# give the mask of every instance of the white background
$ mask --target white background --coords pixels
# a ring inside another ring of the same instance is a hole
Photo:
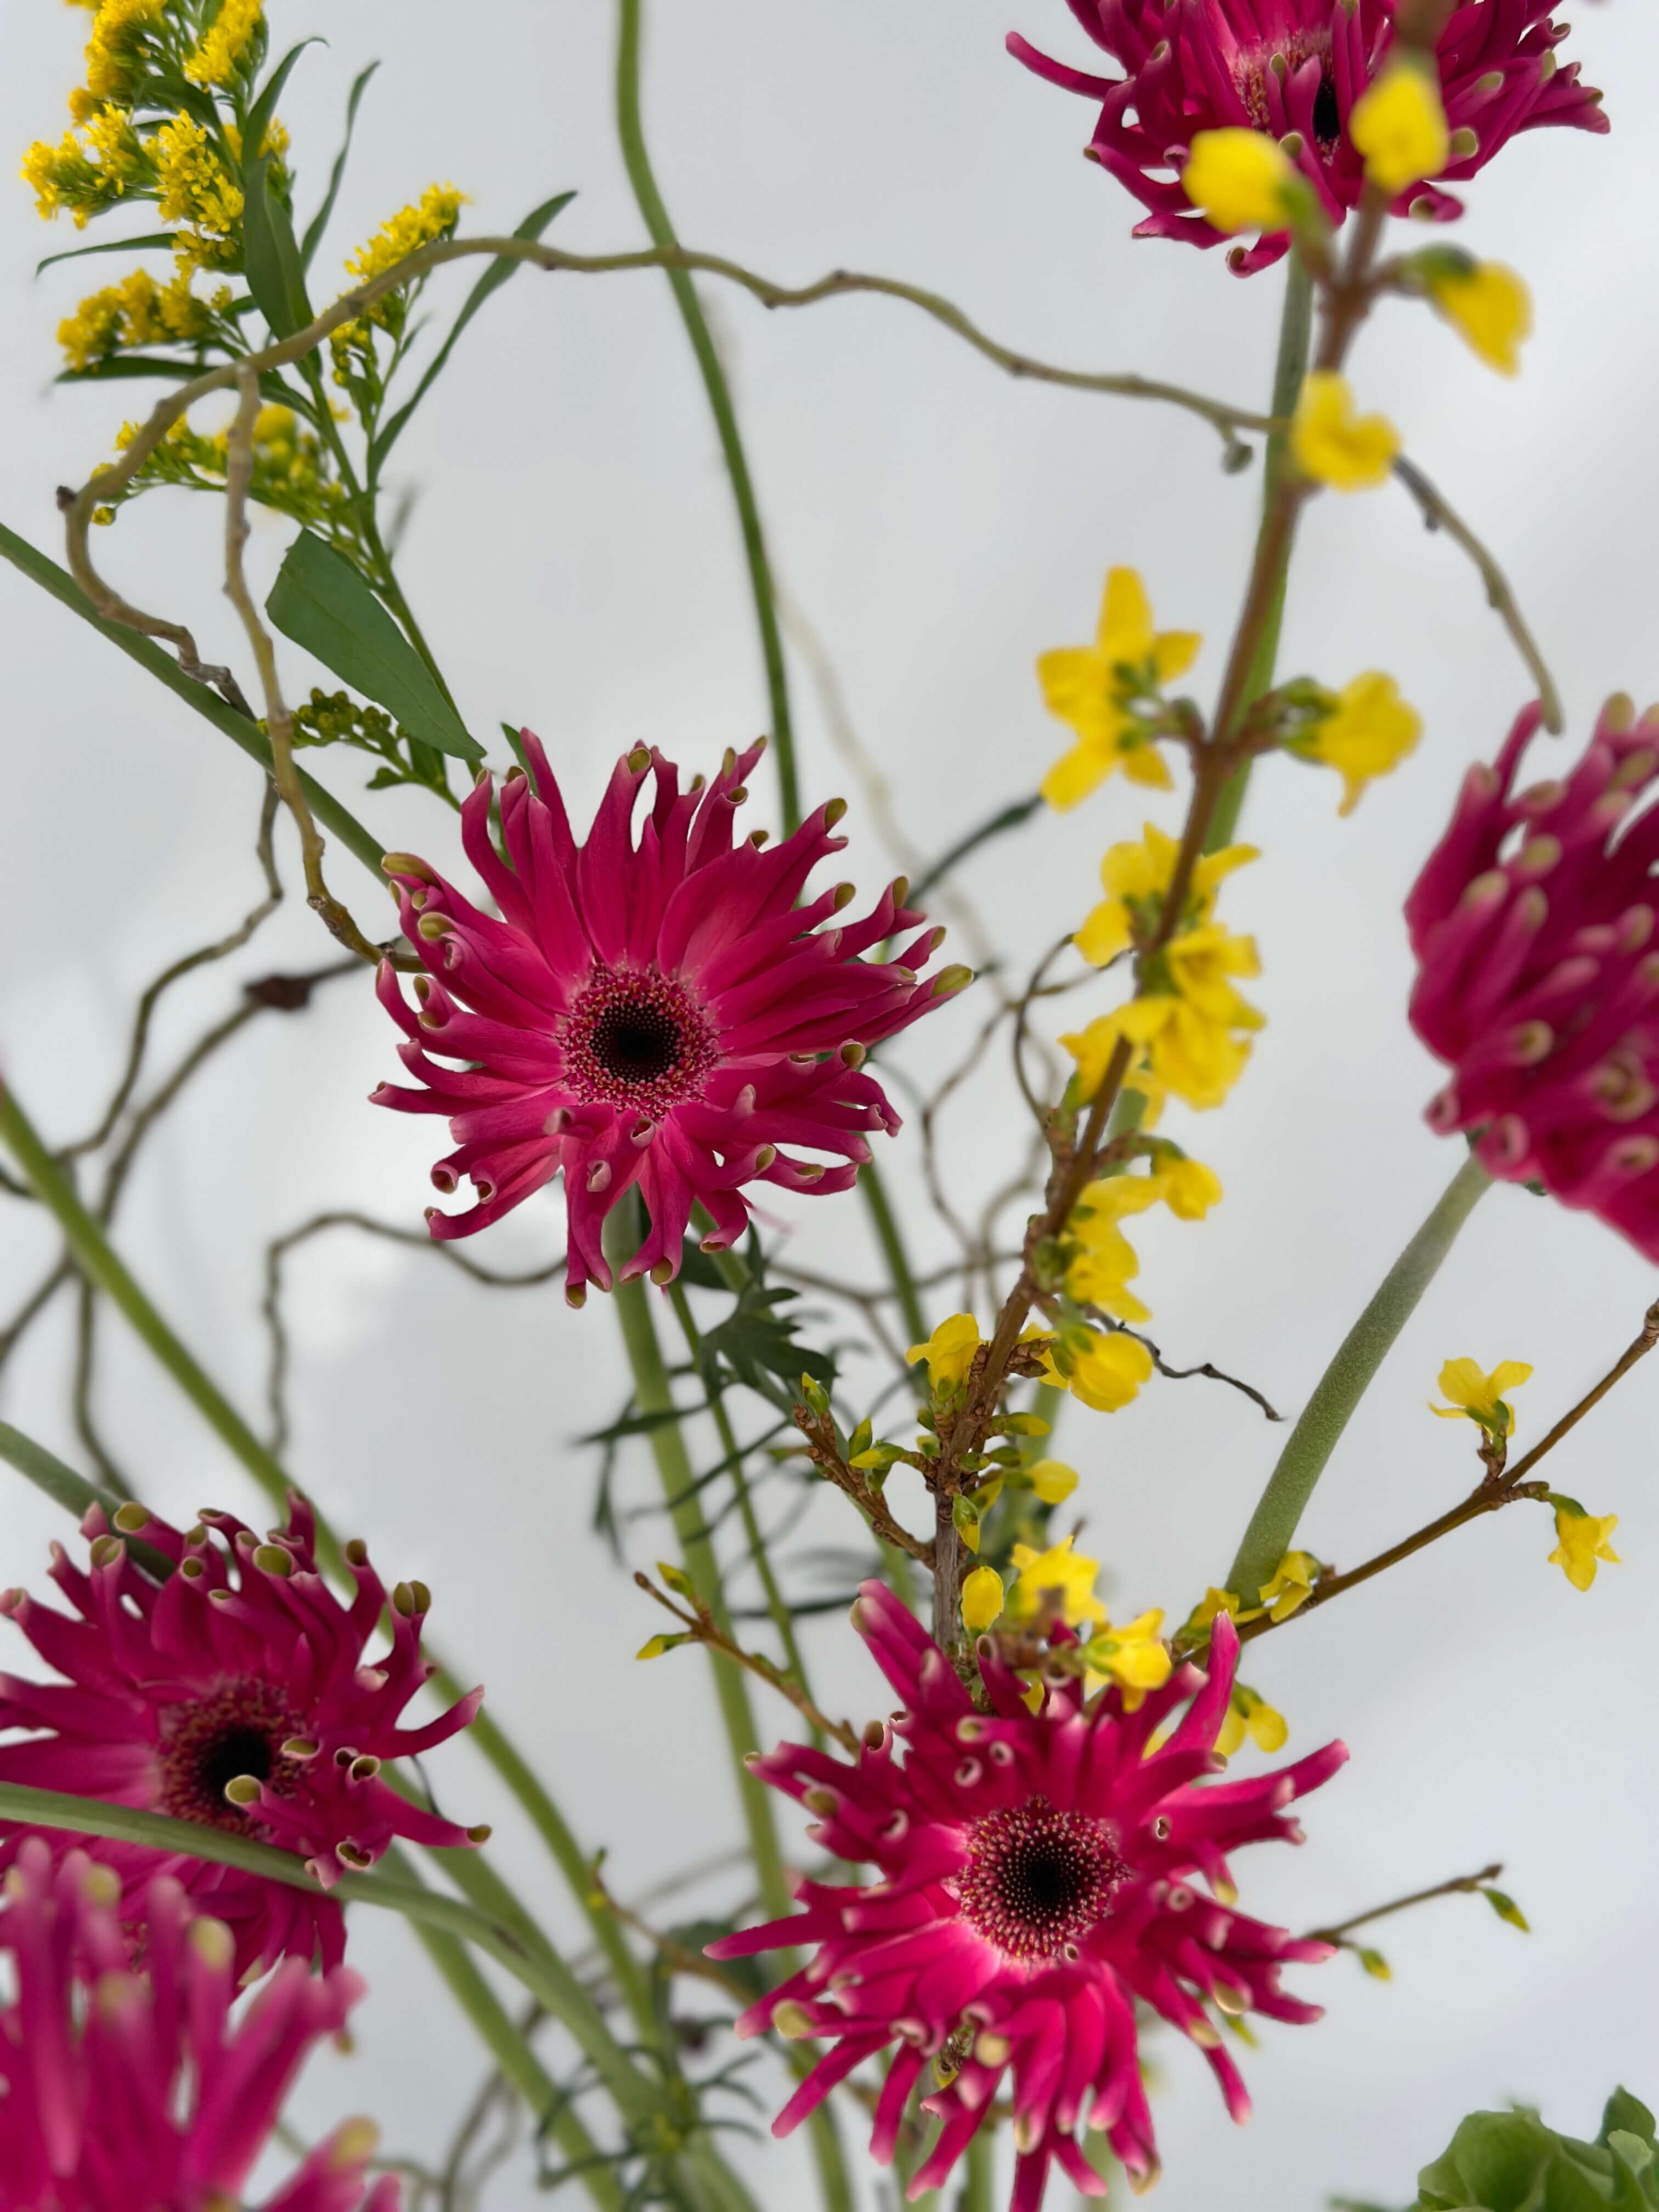
[[[1615,2081],[1658,2092],[1651,1875],[1656,1760],[1649,1640],[1659,1545],[1653,1484],[1656,1370],[1641,1373],[1553,1463],[1591,1510],[1619,1515],[1625,1564],[1579,1595],[1544,1561],[1553,1536],[1542,1512],[1484,1522],[1252,1653],[1248,1674],[1291,1718],[1293,1753],[1340,1733],[1353,1763],[1307,1809],[1308,1847],[1256,1853],[1245,1903],[1297,1927],[1316,1923],[1496,1858],[1534,1923],[1529,1940],[1455,1899],[1379,1937],[1395,1968],[1388,1987],[1345,1960],[1297,1977],[1325,2001],[1323,2026],[1274,2030],[1246,2058],[1257,2112],[1242,2134],[1194,2051],[1155,2046],[1167,2212],[1307,2205],[1341,2191],[1399,2203],[1469,2108],[1516,2096],[1592,2133]],[[1061,744],[1031,672],[1038,650],[1088,635],[1105,567],[1139,568],[1166,623],[1209,640],[1194,682],[1212,690],[1242,585],[1259,484],[1218,471],[1213,438],[1175,412],[1016,385],[903,306],[873,300],[769,315],[711,287],[779,570],[825,642],[910,837],[935,850],[1025,792]],[[1337,782],[1286,763],[1259,777],[1246,823],[1267,857],[1228,888],[1228,915],[1258,934],[1269,1028],[1225,1112],[1170,1127],[1218,1169],[1227,1199],[1204,1226],[1139,1224],[1143,1285],[1167,1351],[1215,1358],[1296,1409],[1359,1305],[1456,1164],[1419,1115],[1437,1073],[1407,1030],[1401,898],[1470,760],[1492,753],[1527,694],[1514,653],[1454,547],[1425,535],[1403,494],[1323,501],[1297,555],[1282,665],[1337,683],[1373,665],[1398,675],[1428,733],[1419,754],[1349,819],[1334,817]],[[652,11],[647,118],[663,188],[686,240],[805,281],[837,264],[901,274],[942,290],[1012,343],[1076,366],[1139,368],[1261,404],[1280,280],[1237,283],[1217,256],[1129,239],[1131,202],[1081,160],[1091,110],[1022,72],[1000,51],[1016,23],[1041,45],[1086,59],[1056,0],[678,0]],[[594,1464],[573,1440],[602,1424],[624,1384],[602,1300],[580,1317],[556,1291],[486,1293],[425,1254],[347,1237],[319,1241],[296,1258],[289,1306],[296,1341],[292,1467],[391,1575],[420,1573],[436,1590],[436,1632],[539,1763],[629,1893],[736,1830],[700,1662],[690,1653],[646,1669],[630,1654],[656,1623],[588,1530]],[[755,732],[765,715],[738,544],[706,405],[665,284],[521,275],[470,336],[398,456],[419,489],[403,572],[474,727],[526,720],[548,740],[579,809],[621,750],[658,741],[694,766]],[[1413,453],[1498,550],[1569,705],[1575,747],[1605,692],[1657,692],[1652,210],[1659,190],[1659,38],[1650,11],[1577,4],[1571,49],[1605,88],[1614,134],[1533,135],[1512,146],[1469,192],[1471,246],[1524,270],[1537,300],[1523,378],[1504,383],[1423,310],[1399,305],[1365,333],[1354,365]],[[258,795],[247,762],[12,571],[0,574],[5,679],[0,1053],[21,1098],[58,1141],[95,1116],[144,981],[252,903]],[[581,192],[556,235],[603,252],[642,234],[613,147],[611,10],[596,1],[278,0],[282,40],[321,30],[285,101],[305,203],[315,198],[350,75],[382,55],[318,290],[346,251],[435,176],[472,195],[476,228],[509,228],[532,204],[564,186]],[[149,1147],[119,1228],[119,1243],[191,1346],[250,1413],[264,1376],[258,1265],[264,1240],[328,1204],[416,1222],[436,1127],[369,1111],[394,1041],[364,981],[334,986],[302,1020],[266,1017],[226,1052]],[[1635,1331],[1652,1272],[1585,1218],[1501,1189],[1487,1200],[1390,1358],[1304,1528],[1322,1556],[1351,1565],[1461,1495],[1474,1471],[1463,1429],[1430,1421],[1425,1401],[1446,1357],[1534,1360],[1522,1442],[1571,1401]],[[1083,1468],[1088,1546],[1108,1559],[1121,1602],[1179,1616],[1220,1576],[1284,1432],[1202,1382],[1162,1385],[1110,1421],[1077,1409],[1055,1441]],[[52,331],[118,258],[30,281],[35,258],[76,241],[1,192],[0,514],[55,549],[52,490],[100,457],[148,388],[55,392]],[[373,2112],[392,2143],[431,2157],[471,2090],[480,2060],[399,1925],[360,1916],[351,1943],[374,1984],[349,2060],[319,2061],[297,2106],[306,2125]],[[1074,924],[1091,901],[1100,851],[1139,830],[1143,808],[1121,784],[992,848],[972,887],[1019,961]],[[240,1472],[110,1316],[100,1415],[144,1494],[175,1518],[210,1500],[264,1516]],[[169,494],[98,544],[119,582],[188,621],[211,659],[240,656],[218,591],[216,510]],[[85,18],[48,0],[5,0],[0,147],[61,129]],[[169,1001],[156,1067],[233,1002],[238,976],[320,963],[328,947],[292,897],[257,946]],[[450,1808],[497,1823],[502,1864],[574,1938],[558,1881],[477,1758],[454,1747],[433,1770]],[[0,1413],[82,1459],[66,1415],[66,1313],[58,1309],[0,1383]],[[805,672],[793,669],[810,799],[848,790],[848,867],[869,890],[890,872]],[[946,1120],[955,1186],[971,1199],[1006,1175],[1018,1127],[1001,1073]],[[359,762],[343,754],[322,772],[386,843],[454,852],[453,828],[421,800],[362,795]],[[798,1252],[875,1279],[857,1198],[787,1204]],[[4,1493],[0,1579],[39,1583],[59,1516],[20,1483]],[[838,1615],[811,1636],[822,1693],[860,1718],[887,1700]],[[0,1200],[0,1312],[9,1312],[52,1253],[31,1209]],[[471,1249],[529,1266],[562,1241],[551,1194]],[[970,1000],[913,1033],[900,1057],[924,1081],[965,1044],[980,1017]],[[915,1168],[914,1131],[889,1149],[915,1243],[926,1261],[949,1255]],[[798,2148],[762,2169],[768,2207],[807,2202]],[[349,855],[331,871],[377,931],[376,893]],[[262,516],[255,556],[267,574],[289,532]],[[499,2180],[503,2208],[534,2200],[527,2166]],[[659,1523],[630,1532],[641,1562],[665,1547]]]

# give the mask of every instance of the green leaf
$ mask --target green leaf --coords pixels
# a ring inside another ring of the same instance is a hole
[[[244,161],[245,203],[243,215],[244,262],[250,291],[270,329],[279,339],[288,337],[313,320],[298,246],[289,212],[277,198],[271,185],[270,157],[261,156]]]
[[[1481,1892],[1499,1917],[1523,1932],[1530,1933],[1529,1924],[1521,1910],[1506,1893],[1490,1887],[1483,1887]]]
[[[201,373],[199,364],[177,362],[161,357],[134,354],[115,355],[83,370],[64,370],[53,381],[65,386],[111,380],[162,377],[182,382],[191,380]]]
[[[35,273],[37,276],[48,268],[58,264],[96,255],[155,249],[172,249],[175,243],[174,234],[167,231],[126,238],[107,239],[49,255],[36,264]]]
[[[1383,1954],[1376,1949],[1359,1946],[1356,1951],[1358,1961],[1368,1975],[1382,1981],[1392,1980],[1392,1970]]]
[[[290,48],[268,79],[248,111],[242,135],[245,177],[248,161],[261,160],[263,145],[282,93],[291,73],[305,49],[312,43],[328,43],[315,33]]]
[[[428,366],[410,399],[392,416],[375,439],[370,453],[368,471],[371,481],[377,477],[385,460],[417,405],[444,367],[465,326],[493,293],[510,280],[523,264],[514,260],[499,257],[477,282],[434,359]],[[512,234],[515,238],[536,240],[576,194],[568,191],[550,199],[531,212]]]
[[[355,568],[309,531],[301,532],[286,556],[265,608],[272,622],[285,636],[313,654],[349,685],[386,708],[411,735],[441,750],[472,763],[483,761],[483,750],[468,733],[421,658]]]
[[[1614,2130],[1632,2134],[1650,2148],[1655,2147],[1656,2126],[1654,2114],[1638,2099],[1621,2087],[1615,2089],[1605,2106],[1599,2140],[1605,2143]]]
[[[301,267],[308,270],[334,210],[350,149],[358,108],[366,87],[380,64],[378,60],[370,63],[355,79],[348,100],[343,139],[331,169],[330,182],[323,203],[307,229],[301,248]]]

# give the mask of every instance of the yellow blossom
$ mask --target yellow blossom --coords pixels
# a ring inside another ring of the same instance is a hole
[[[217,17],[185,64],[185,75],[192,82],[201,86],[230,87],[246,52],[263,21],[263,0],[222,0]]]
[[[1216,1741],[1217,1751],[1230,1758],[1240,1748],[1247,1735],[1261,1751],[1272,1753],[1282,1749],[1289,1733],[1285,1718],[1257,1693],[1242,1684],[1234,1684],[1230,1705]]]
[[[210,305],[194,297],[187,272],[162,288],[144,270],[136,270],[125,279],[84,299],[73,314],[58,325],[58,337],[70,371],[84,371],[122,347],[191,341],[206,334],[210,317]]]
[[[87,92],[95,98],[121,100],[134,90],[134,79],[142,62],[142,50],[145,32],[161,22],[165,0],[99,0],[86,52]]]
[[[1262,1585],[1260,1595],[1275,1624],[1289,1617],[1310,1597],[1318,1564],[1310,1553],[1293,1550],[1283,1556],[1272,1577]]]
[[[960,1603],[963,1626],[975,1635],[989,1627],[1004,1610],[1004,1588],[1000,1577],[990,1566],[979,1566],[968,1574],[962,1583]]]
[[[1503,1361],[1489,1374],[1485,1373],[1474,1358],[1466,1357],[1447,1361],[1439,1374],[1438,1389],[1449,1403],[1429,1408],[1441,1418],[1468,1418],[1496,1434],[1507,1437],[1514,1433],[1516,1414],[1507,1401],[1508,1393],[1525,1383],[1534,1371],[1530,1364],[1516,1361]]]
[[[1203,1600],[1193,1611],[1184,1626],[1188,1631],[1199,1631],[1208,1627],[1218,1615],[1224,1613],[1236,1622],[1258,1619],[1266,1608],[1260,1607],[1250,1609],[1243,1609],[1241,1598],[1236,1593],[1210,1586]]]
[[[181,112],[144,143],[155,163],[160,194],[160,212],[162,222],[194,225],[221,236],[228,236],[241,219],[244,194],[225,168],[206,130],[191,116]]]
[[[1102,1221],[1093,1227],[1083,1249],[1069,1267],[1066,1279],[1067,1292],[1077,1302],[1095,1306],[1121,1322],[1149,1320],[1151,1311],[1127,1286],[1139,1271],[1139,1258],[1121,1231],[1112,1223]]]
[[[1123,1691],[1123,1704],[1129,1711],[1138,1708],[1148,1691],[1162,1687],[1172,1671],[1173,1661],[1161,1637],[1162,1611],[1152,1608],[1128,1624],[1115,1627],[1103,1615],[1085,1646],[1084,1654],[1087,1668],[1086,1687],[1091,1692],[1105,1680],[1115,1681]]]
[[[1063,1502],[1078,1487],[1079,1475],[1073,1468],[1058,1461],[1045,1459],[1032,1463],[1025,1471],[1027,1479],[1041,1503],[1052,1507]]]
[[[1121,1333],[1091,1332],[1084,1346],[1066,1347],[1068,1370],[1062,1370],[1053,1350],[1047,1354],[1046,1379],[1057,1386],[1067,1388],[1082,1402],[1097,1411],[1114,1412],[1130,1403],[1152,1371],[1152,1355],[1138,1340]]]
[[[1356,149],[1364,157],[1367,179],[1392,198],[1444,168],[1449,155],[1449,137],[1438,85],[1428,69],[1402,56],[1390,64],[1355,104],[1349,118],[1349,136]]]
[[[1133,711],[1135,702],[1154,694],[1191,666],[1201,640],[1189,633],[1155,633],[1152,609],[1142,581],[1135,570],[1121,567],[1109,570],[1093,645],[1052,650],[1038,657],[1037,672],[1047,707],[1073,730],[1078,743],[1050,769],[1041,787],[1048,803],[1061,811],[1074,805],[1118,766],[1133,781],[1167,789],[1172,782],[1169,769]]]
[[[1307,757],[1336,769],[1343,779],[1344,794],[1338,811],[1344,817],[1352,812],[1370,780],[1389,772],[1415,749],[1422,732],[1421,717],[1401,696],[1395,678],[1380,672],[1367,672],[1356,678],[1338,695],[1335,708],[1295,749]]]
[[[1103,859],[1099,873],[1106,898],[1091,910],[1073,939],[1085,957],[1096,966],[1104,966],[1131,944],[1139,930],[1154,930],[1181,852],[1178,842],[1147,822],[1141,842],[1114,844]],[[1235,844],[1200,858],[1194,868],[1187,895],[1186,915],[1194,921],[1206,921],[1213,908],[1217,886],[1226,876],[1260,856],[1256,848]]]
[[[1253,229],[1268,232],[1283,229],[1295,213],[1296,167],[1274,138],[1251,128],[1225,128],[1198,133],[1193,139],[1189,159],[1180,179],[1188,199],[1221,231],[1231,234]]]
[[[1449,252],[1434,256],[1426,276],[1428,295],[1435,307],[1455,329],[1481,361],[1504,375],[1514,376],[1520,371],[1520,348],[1534,327],[1529,288],[1515,270],[1501,264],[1465,260]]]
[[[1357,416],[1350,388],[1343,377],[1332,371],[1314,371],[1304,380],[1291,422],[1291,445],[1297,464],[1306,476],[1343,491],[1376,488],[1386,482],[1401,443],[1395,427],[1382,416]]]
[[[1560,1565],[1569,1582],[1579,1591],[1588,1591],[1595,1582],[1599,1563],[1622,1564],[1608,1540],[1617,1526],[1619,1516],[1596,1516],[1585,1513],[1575,1502],[1562,1497],[1553,1497],[1558,1546],[1548,1556],[1548,1563]]]
[[[1099,1561],[1073,1552],[1073,1537],[1069,1535],[1042,1552],[1025,1543],[1016,1543],[1010,1556],[1017,1577],[1007,1607],[1010,1620],[1027,1621],[1046,1613],[1056,1614],[1070,1626],[1106,1621],[1106,1609],[1093,1593],[1100,1569]]]
[[[1156,1174],[1162,1196],[1170,1211],[1182,1219],[1202,1219],[1223,1195],[1222,1184],[1212,1170],[1195,1159],[1171,1152],[1159,1155]]]
[[[961,1387],[981,1340],[974,1316],[958,1313],[939,1324],[926,1344],[910,1346],[906,1355],[907,1363],[913,1365],[924,1359],[927,1364],[931,1388],[934,1393],[943,1396]]]

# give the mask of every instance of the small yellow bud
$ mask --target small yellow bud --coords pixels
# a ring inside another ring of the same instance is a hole
[[[1367,179],[1391,198],[1444,168],[1450,152],[1448,127],[1437,84],[1422,66],[1402,57],[1391,64],[1355,105],[1349,119],[1349,135],[1355,148],[1364,157]]]
[[[969,1632],[976,1634],[989,1627],[1003,1611],[1004,1587],[1000,1575],[988,1565],[974,1569],[963,1581],[961,1595],[961,1607],[963,1624]]]
[[[1272,231],[1284,228],[1292,211],[1291,196],[1297,173],[1293,164],[1274,139],[1250,128],[1228,128],[1199,133],[1193,140],[1190,158],[1182,174],[1182,185],[1189,200],[1219,229],[1230,234],[1246,230]]]
[[[1079,1477],[1073,1468],[1054,1460],[1046,1459],[1033,1463],[1027,1470],[1028,1479],[1039,1500],[1045,1505],[1053,1506],[1062,1503],[1078,1487]]]

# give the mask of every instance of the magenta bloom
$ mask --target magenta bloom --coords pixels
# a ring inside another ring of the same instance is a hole
[[[1454,1072],[1427,1114],[1437,1132],[1480,1131],[1475,1152],[1493,1176],[1540,1184],[1565,1205],[1591,1211],[1629,1238],[1650,1260],[1659,1260],[1659,889],[1650,872],[1659,854],[1659,808],[1626,819],[1659,774],[1659,714],[1635,724],[1620,702],[1605,711],[1585,755],[1566,776],[1511,794],[1521,757],[1541,717],[1534,706],[1521,716],[1494,766],[1470,768],[1449,830],[1425,865],[1405,908],[1420,974],[1410,1005],[1413,1027]]]
[[[1035,1715],[992,1638],[980,1639],[977,1662],[992,1713],[981,1713],[950,1662],[890,1590],[875,1581],[863,1584],[854,1620],[905,1710],[866,1729],[856,1767],[799,1745],[783,1745],[755,1770],[818,1816],[813,1838],[836,1858],[874,1863],[879,1879],[863,1887],[801,1883],[803,1912],[710,1946],[719,1959],[816,1942],[811,1962],[741,2018],[738,2030],[834,2039],[774,2124],[786,2134],[862,2061],[896,2041],[877,2111],[872,2151],[890,2162],[907,2098],[929,2061],[939,2089],[924,2101],[944,2126],[909,2194],[941,2186],[998,2094],[1012,2094],[1018,2164],[1011,2212],[1036,2212],[1053,2161],[1085,2196],[1106,2193],[1078,2142],[1082,2129],[1103,2130],[1132,2178],[1145,2182],[1157,2172],[1152,2124],[1138,2067],[1135,2005],[1146,2003],[1203,2048],[1236,2119],[1249,2114],[1245,2089],[1201,2001],[1299,2023],[1320,2013],[1279,1990],[1283,1963],[1324,1960],[1331,1949],[1238,1914],[1226,1850],[1264,1838],[1302,1839],[1285,1807],[1329,1778],[1348,1756],[1340,1742],[1260,1779],[1199,1787],[1198,1779],[1225,1765],[1212,1748],[1228,1711],[1238,1640],[1226,1615],[1214,1622],[1207,1676],[1188,1664],[1131,1712],[1115,1686],[1087,1703],[1076,1674],[1052,1668]],[[1159,1749],[1148,1748],[1155,1730],[1190,1699],[1187,1712]]]
[[[1088,74],[1048,58],[1011,33],[1008,51],[1048,81],[1103,103],[1088,152],[1150,211],[1133,233],[1213,246],[1224,236],[1190,205],[1179,179],[1194,136],[1221,127],[1253,127],[1281,140],[1294,131],[1304,142],[1297,162],[1337,225],[1364,191],[1364,164],[1347,136],[1349,114],[1385,60],[1393,38],[1394,0],[1082,0],[1067,2],[1085,31],[1125,72],[1119,79]],[[1454,138],[1454,156],[1440,177],[1401,195],[1395,213],[1419,207],[1444,222],[1463,212],[1444,184],[1469,179],[1519,131],[1559,124],[1603,133],[1609,128],[1598,92],[1580,84],[1577,64],[1558,66],[1554,52],[1571,27],[1552,20],[1555,0],[1467,0],[1455,9],[1437,46],[1443,100]],[[1278,261],[1288,248],[1287,233],[1233,249],[1231,265],[1245,275]]]
[[[380,970],[380,997],[409,1038],[399,1055],[426,1090],[381,1085],[374,1103],[448,1116],[457,1148],[433,1169],[434,1184],[447,1194],[470,1176],[477,1200],[465,1214],[427,1216],[434,1237],[464,1237],[493,1222],[563,1170],[568,1223],[568,1293],[579,1304],[588,1279],[611,1287],[599,1237],[605,1215],[636,1182],[651,1219],[648,1234],[622,1273],[672,1279],[694,1202],[714,1218],[705,1249],[726,1249],[747,1227],[743,1185],[760,1180],[795,1192],[845,1190],[870,1156],[868,1135],[900,1127],[882,1088],[859,1067],[867,1048],[905,1026],[968,979],[961,969],[917,980],[943,931],[924,930],[889,961],[860,957],[922,919],[904,908],[902,879],[859,921],[834,921],[854,894],[845,884],[797,904],[811,867],[845,843],[830,834],[842,805],[823,806],[776,849],[760,850],[764,833],[733,845],[734,817],[762,746],[727,757],[714,781],[680,793],[676,766],[642,748],[619,762],[585,844],[578,847],[539,741],[522,732],[532,773],[510,772],[498,793],[503,858],[490,836],[491,784],[483,778],[462,809],[462,843],[503,917],[487,915],[423,862],[399,854],[386,862],[402,890],[402,927],[427,967],[410,1010],[389,963]],[[655,786],[635,840],[630,826],[647,775]],[[787,1145],[831,1155],[830,1166],[793,1156]]]
[[[58,1864],[42,1838],[30,1838],[15,1858],[0,1917],[0,1951],[10,1953],[16,1994],[0,2013],[0,2212],[223,2212],[236,2204],[309,2050],[339,2030],[363,1990],[360,1978],[343,1967],[315,1978],[299,1960],[287,1960],[234,2022],[234,1939],[221,1922],[191,1916],[184,1888],[166,1876],[150,1883],[144,1904],[143,1975],[136,1972],[119,1912],[119,1880],[76,1849]],[[398,2184],[385,2177],[363,2193],[376,2130],[353,2121],[317,2148],[264,2208],[275,2212],[398,2212]]]
[[[323,1887],[379,1859],[394,1836],[448,1847],[483,1838],[410,1803],[379,1778],[383,1763],[427,1751],[467,1725],[483,1698],[476,1691],[433,1723],[404,1729],[398,1717],[433,1671],[420,1654],[420,1631],[430,1599],[422,1584],[400,1584],[392,1595],[392,1644],[372,1662],[365,1655],[389,1598],[358,1543],[347,1547],[357,1593],[349,1608],[333,1595],[315,1568],[312,1511],[296,1497],[288,1528],[261,1540],[230,1515],[208,1512],[186,1536],[134,1505],[121,1509],[117,1526],[174,1563],[172,1575],[152,1580],[95,1507],[82,1527],[92,1540],[89,1572],[54,1544],[51,1571],[73,1616],[10,1590],[0,1606],[63,1680],[49,1685],[0,1674],[0,1730],[27,1732],[0,1745],[0,1781],[103,1799],[263,1841],[295,1854]],[[119,1840],[88,1838],[79,1846],[119,1876],[125,1917],[141,1918],[152,1876],[167,1873],[234,1932],[238,1978],[289,1954],[336,1966],[344,1950],[341,1908],[318,1892]],[[0,1826],[0,1864],[16,1860],[30,1831]],[[73,1839],[52,1832],[45,1838],[61,1856]]]

